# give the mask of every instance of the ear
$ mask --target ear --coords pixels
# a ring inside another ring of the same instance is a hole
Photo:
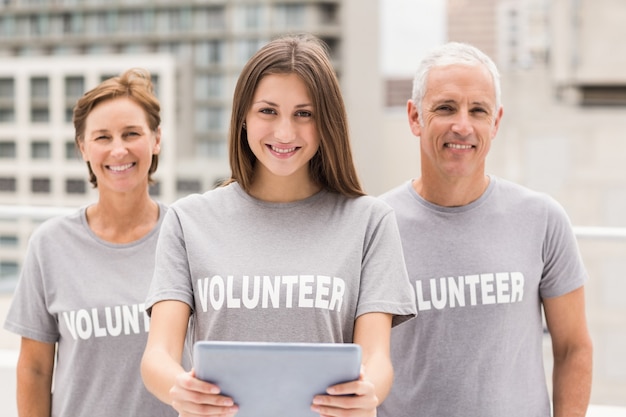
[[[497,133],[499,129],[500,124],[503,114],[503,107],[500,107],[495,117],[494,124],[492,131],[491,138],[492,140],[495,139]]]
[[[161,128],[160,125],[155,133],[155,144],[153,150],[153,155],[157,155],[160,154],[161,146]]]
[[[420,137],[421,135],[421,127],[419,119],[419,112],[417,107],[411,98],[407,103],[407,112],[409,124],[411,131],[415,136]]]
[[[85,152],[84,139],[83,140],[79,140],[77,141],[78,145],[78,149],[81,154],[82,159],[86,162],[89,162],[89,159]]]

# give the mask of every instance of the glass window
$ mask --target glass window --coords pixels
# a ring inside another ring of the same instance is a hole
[[[0,16],[0,34],[4,37],[10,37],[15,36],[16,31],[15,24],[15,16]]]
[[[275,26],[281,28],[302,28],[305,24],[305,6],[301,4],[284,4],[276,6],[274,16]]]
[[[113,33],[115,28],[114,23],[115,22],[114,17],[111,13],[103,12],[98,12],[92,14],[86,15],[84,19],[86,31],[92,34],[106,34]]]
[[[181,194],[190,193],[198,193],[202,191],[201,182],[197,179],[178,179],[176,183],[176,188],[178,193],[183,193]]]
[[[13,141],[0,141],[0,158],[12,159],[16,158],[16,143]]]
[[[227,156],[227,148],[226,141],[200,140],[197,144],[197,154],[203,156],[214,158],[223,158]]]
[[[257,39],[240,40],[236,45],[237,51],[237,62],[243,66],[256,52],[265,42]]]
[[[16,191],[16,187],[17,183],[16,178],[12,177],[0,177],[0,191]]]
[[[14,99],[14,79],[12,78],[0,78],[0,99]]]
[[[15,235],[0,235],[0,246],[3,247],[17,247],[18,245],[18,237]]]
[[[0,261],[0,278],[4,279],[9,278],[17,278],[19,274],[19,264],[15,261]]]
[[[243,28],[250,29],[257,29],[263,26],[262,21],[262,9],[260,5],[243,5],[242,8],[242,22]]]
[[[41,36],[47,34],[48,22],[48,16],[42,15],[31,15],[29,24],[30,30],[30,35],[35,36]]]
[[[154,184],[149,185],[149,192],[150,196],[156,197],[160,196],[161,192],[161,186],[159,182],[155,182]]]
[[[11,108],[0,108],[0,123],[4,122],[5,123],[15,122],[15,114],[13,109]]]
[[[50,159],[51,155],[51,148],[49,142],[41,141],[36,141],[31,143],[31,159]]]
[[[195,122],[196,132],[205,132],[211,130],[222,130],[224,126],[223,117],[224,112],[222,108],[214,107],[208,108],[200,108],[196,110],[195,117],[196,117]]]
[[[190,9],[185,8],[183,9],[172,9],[167,12],[168,15],[167,20],[167,26],[170,32],[181,32],[186,30],[191,27],[191,16]]]
[[[321,24],[337,24],[339,19],[339,8],[337,4],[330,3],[328,4],[321,4],[319,5]]]
[[[143,11],[138,10],[136,11],[131,11],[120,14],[120,27],[123,32],[132,33],[144,33],[148,29],[145,20]]]
[[[224,46],[222,42],[215,40],[213,41],[203,42],[195,45],[195,61],[197,65],[208,65],[219,64],[223,62],[224,56]]]
[[[77,149],[74,141],[70,141],[66,141],[65,144],[65,159],[68,160],[80,160],[81,158],[79,150]]]
[[[195,90],[196,99],[201,100],[212,98],[218,98],[222,96],[223,90],[223,77],[220,75],[210,74],[212,75],[200,75],[196,77],[196,81]]]
[[[65,186],[65,190],[67,194],[85,194],[86,192],[86,181],[83,179],[67,179],[66,182]]]
[[[31,181],[31,191],[34,193],[49,193],[51,190],[51,180],[48,178],[32,178]]]
[[[195,10],[193,13],[193,27],[196,32],[200,32],[222,30],[225,28],[225,15],[223,7],[211,7],[203,9]]]
[[[31,121],[37,123],[45,123],[49,122],[49,110],[46,108],[35,108],[31,109]]]
[[[80,13],[64,13],[62,18],[63,22],[63,34],[78,34],[82,33],[83,29],[83,15]]]
[[[65,92],[66,98],[71,99],[77,99],[81,97],[85,91],[85,84],[84,77],[80,76],[69,76],[65,78]]]
[[[31,98],[38,99],[47,99],[49,94],[49,81],[47,77],[35,77],[31,79]]]

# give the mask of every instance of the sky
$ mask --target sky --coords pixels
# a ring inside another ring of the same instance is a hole
[[[433,47],[445,41],[445,12],[446,0],[380,0],[381,10],[380,18],[381,36],[381,71],[386,76],[412,76],[422,56]]]

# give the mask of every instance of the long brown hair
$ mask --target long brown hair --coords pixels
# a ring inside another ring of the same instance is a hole
[[[120,97],[128,97],[138,104],[144,110],[150,130],[156,132],[161,123],[160,114],[160,103],[154,94],[154,90],[150,74],[147,70],[139,68],[131,68],[119,76],[107,79],[94,88],[85,93],[77,102],[73,111],[73,120],[75,131],[75,143],[78,148],[80,144],[84,139],[86,119],[95,106],[102,102]],[[158,169],[158,155],[154,153],[148,175],[149,184],[153,184],[152,174]],[[97,179],[88,161],[89,180],[95,189],[97,186]]]
[[[247,63],[241,72],[235,88],[229,133],[229,155],[231,170],[231,178],[224,183],[238,182],[244,190],[248,191],[253,179],[256,158],[248,144],[246,131],[243,124],[257,87],[262,78],[271,74],[296,74],[304,83],[313,102],[315,123],[320,139],[319,149],[309,163],[309,171],[312,179],[328,190],[352,197],[364,195],[354,164],[350,145],[347,115],[337,78],[329,58],[327,47],[321,40],[310,35],[292,35],[274,39],[259,50]]]

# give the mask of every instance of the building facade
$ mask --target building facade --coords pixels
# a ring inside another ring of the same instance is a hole
[[[0,204],[63,206],[73,207],[93,200],[93,192],[86,182],[87,174],[83,163],[76,161],[70,144],[73,134],[69,115],[76,98],[106,75],[115,75],[131,66],[154,67],[159,83],[171,80],[171,96],[159,96],[168,121],[162,156],[170,159],[159,166],[156,186],[151,189],[152,195],[167,203],[187,194],[210,189],[230,175],[226,141],[233,90],[242,66],[261,45],[281,34],[305,32],[315,34],[328,44],[334,66],[341,83],[352,124],[353,149],[365,183],[374,184],[380,179],[380,172],[361,168],[375,166],[376,149],[370,146],[381,137],[382,89],[378,64],[378,0],[0,0],[0,158],[3,162],[0,172]],[[11,275],[19,266],[18,252],[26,245],[28,233],[9,233],[7,225],[0,225],[0,262],[5,262],[4,275]],[[166,56],[168,64],[152,64]]]

